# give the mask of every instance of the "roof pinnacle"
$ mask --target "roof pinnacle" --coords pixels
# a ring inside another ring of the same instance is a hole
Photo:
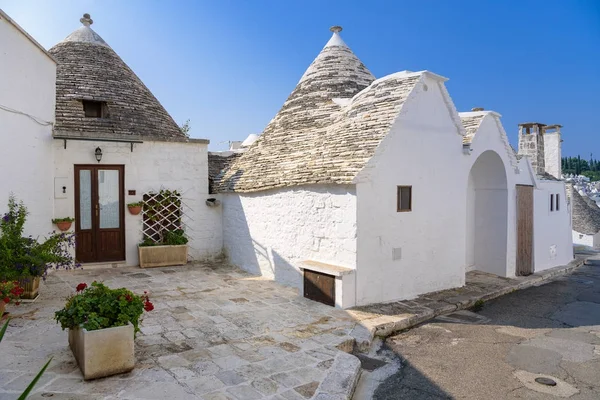
[[[343,28],[340,26],[339,26],[335,25],[337,26],[332,26],[330,29],[330,31],[334,33],[338,33],[342,31]]]
[[[89,26],[88,27],[92,24],[93,24],[93,20],[91,19],[90,14],[86,13],[85,13],[81,19],[80,18],[80,22],[85,26]]]

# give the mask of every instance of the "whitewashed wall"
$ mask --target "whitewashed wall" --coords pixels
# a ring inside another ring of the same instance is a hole
[[[573,258],[573,246],[571,220],[571,213],[566,200],[566,193],[564,181],[538,181],[538,189],[534,190],[534,271],[536,272],[557,266],[569,263]],[[559,195],[560,206],[558,211],[550,211],[550,194]]]
[[[562,159],[561,144],[561,133],[545,133],[544,136],[544,142],[545,168],[546,172],[559,179],[561,178],[562,171],[561,164]]]
[[[213,196],[208,194],[208,169],[207,144],[195,143],[148,141],[135,145],[132,153],[128,143],[81,141],[67,141],[67,149],[64,149],[62,140],[54,140],[54,152],[55,160],[54,177],[67,179],[67,198],[55,200],[55,216],[60,217],[74,216],[74,164],[112,165],[125,165],[125,204],[142,200],[143,194],[150,190],[158,190],[162,188],[181,191],[185,202],[189,207],[186,211],[193,221],[186,230],[191,239],[189,246],[190,255],[196,259],[214,256],[220,253],[222,246],[222,215],[220,207],[208,207],[204,204],[206,199]],[[137,245],[141,240],[141,215],[133,216],[126,209],[125,216],[126,242],[126,260],[128,265],[138,265]],[[96,161],[93,150],[97,147],[101,147],[103,154],[101,162]],[[128,196],[128,190],[136,190],[136,196]]]
[[[308,186],[268,190],[255,193],[223,194],[221,198],[223,202],[223,225],[224,247],[232,263],[251,273],[274,279],[281,283],[299,288],[302,282],[302,274],[298,267],[301,261],[314,260],[351,268],[356,267],[356,198],[354,186],[312,185]]]
[[[41,125],[26,116],[0,109],[0,214],[5,212],[9,195],[12,191],[19,199],[24,201],[30,213],[25,229],[27,235],[42,236],[52,231],[53,204],[52,173],[53,158],[51,143],[52,127],[48,125]],[[55,81],[56,67],[55,62],[6,19],[0,17],[0,105],[31,115],[42,121],[54,122],[55,96]]]
[[[452,106],[443,95],[437,81],[424,76],[428,91],[420,84],[404,104],[401,114],[367,166],[357,179],[358,218],[357,245],[356,305],[410,298],[423,293],[461,286],[465,278],[465,228],[466,174],[461,170],[462,140],[457,127],[460,122]],[[397,212],[397,185],[412,185],[412,212]],[[451,110],[456,115],[453,120]]]
[[[572,229],[572,240],[574,245],[579,245],[597,248],[600,248],[600,232],[594,235],[590,235],[582,234]]]
[[[497,113],[483,111],[485,115],[471,144],[471,154],[463,158],[463,167],[469,181],[475,175],[482,174],[479,178],[480,184],[477,190],[474,185],[467,185],[470,201],[467,203],[467,261],[466,266],[467,270],[476,269],[504,276],[514,276],[516,261],[516,184],[532,185],[532,178],[527,170],[523,171],[513,154]],[[476,205],[473,199],[475,195],[474,189],[478,191],[479,200]],[[478,266],[475,259],[482,260],[490,259],[490,263],[480,261]],[[484,161],[483,157],[487,158],[487,162],[480,165],[478,161]],[[485,182],[493,178],[494,183],[490,185]],[[481,171],[476,171],[478,166],[484,167]],[[503,178],[506,183],[498,184]],[[476,229],[476,224],[484,225]],[[503,175],[502,179],[497,175]]]

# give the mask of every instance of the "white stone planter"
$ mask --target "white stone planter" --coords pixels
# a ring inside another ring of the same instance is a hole
[[[133,325],[129,324],[125,326],[109,328],[99,330],[89,331],[82,328],[69,329],[69,345],[74,355],[85,380],[94,379],[131,371],[134,367],[135,362],[134,351],[134,329]]]
[[[188,245],[165,245],[163,246],[138,246],[139,254],[139,263],[141,268],[156,267],[166,266],[183,265],[187,264],[188,250]]]

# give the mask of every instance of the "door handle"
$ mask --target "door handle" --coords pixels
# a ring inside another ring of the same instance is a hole
[[[99,214],[98,205],[98,204],[95,205],[96,212],[96,216],[97,218]]]

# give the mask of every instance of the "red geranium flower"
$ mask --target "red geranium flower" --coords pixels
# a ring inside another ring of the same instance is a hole
[[[153,310],[154,308],[153,304],[149,301],[147,299],[144,305],[144,310],[148,312]]]
[[[4,303],[8,304],[10,302],[10,298],[8,297],[6,297],[3,299]]]
[[[80,292],[86,289],[87,288],[87,284],[85,283],[81,283],[77,285],[76,290],[78,292]]]

